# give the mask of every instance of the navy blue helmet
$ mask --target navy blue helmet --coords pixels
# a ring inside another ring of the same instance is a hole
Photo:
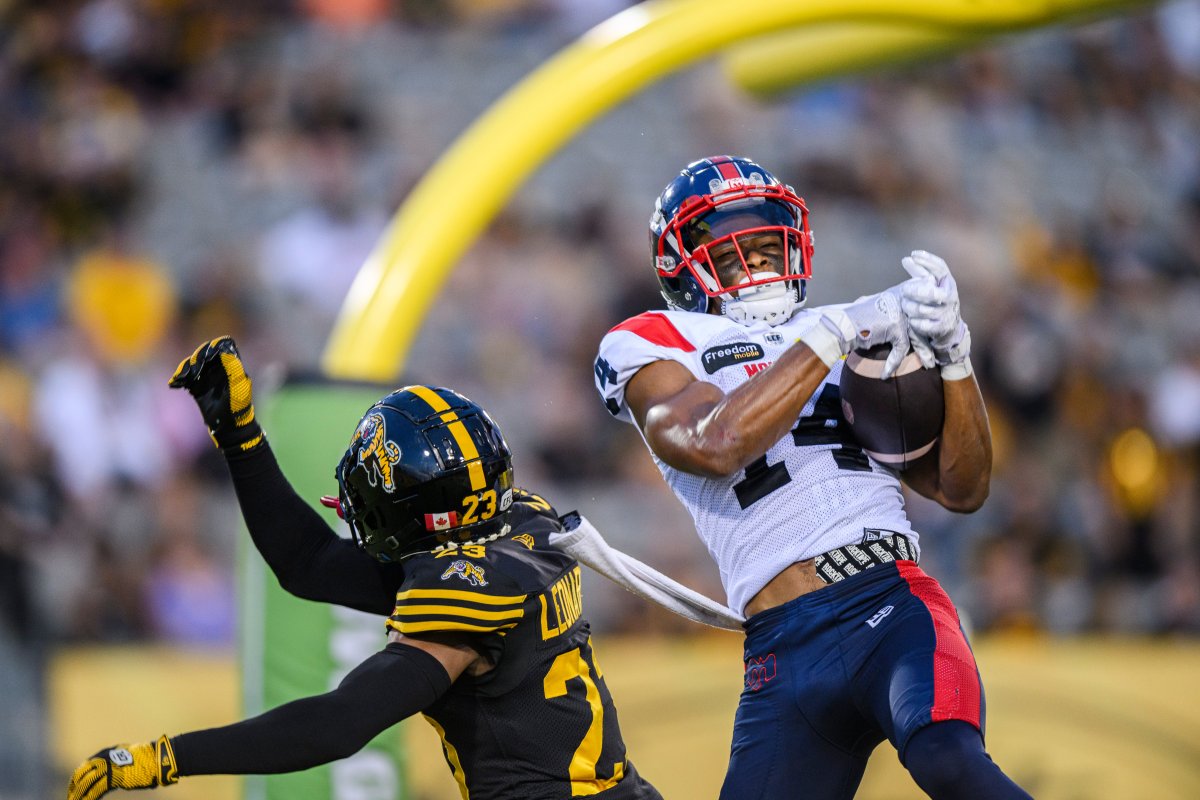
[[[715,308],[743,325],[761,321],[776,325],[787,320],[806,300],[806,280],[811,276],[812,236],[803,199],[760,165],[744,157],[716,156],[692,162],[661,192],[650,221],[651,259],[664,297],[671,308],[702,313]],[[774,267],[753,266],[747,261],[752,252],[762,252]]]

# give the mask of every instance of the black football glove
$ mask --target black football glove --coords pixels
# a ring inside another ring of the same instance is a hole
[[[247,452],[263,445],[264,435],[256,419],[252,399],[252,382],[246,372],[235,343],[230,336],[222,336],[199,346],[192,355],[181,362],[169,383],[170,388],[184,388],[192,395],[200,410],[214,443],[227,455]]]
[[[147,789],[177,783],[179,779],[174,755],[168,736],[162,735],[157,741],[130,745],[116,745],[102,750],[80,764],[73,773],[68,787],[67,800],[96,800],[115,788],[128,789]]]

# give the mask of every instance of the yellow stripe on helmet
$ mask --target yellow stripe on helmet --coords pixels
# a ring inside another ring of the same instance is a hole
[[[477,447],[465,427],[443,398],[426,386],[407,386],[405,389],[421,398],[436,412],[440,414],[458,445],[467,464],[472,491],[479,491],[487,488],[483,467]]]

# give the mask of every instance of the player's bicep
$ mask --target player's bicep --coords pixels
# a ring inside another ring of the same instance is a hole
[[[452,683],[465,672],[480,674],[487,671],[492,666],[469,641],[465,636],[450,634],[405,635],[394,630],[389,632],[388,643],[400,643],[423,651],[434,657],[446,671]]]
[[[650,363],[640,369],[629,381],[625,391],[625,398],[635,421],[645,434],[648,444],[657,456],[672,467],[696,474],[708,474],[711,470],[708,460],[712,450],[703,439],[705,421],[725,395],[718,387],[696,379],[689,370],[677,362],[664,360]]]

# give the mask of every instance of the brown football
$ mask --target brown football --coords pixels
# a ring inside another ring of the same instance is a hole
[[[939,368],[924,368],[913,350],[907,354],[892,377],[885,380],[879,377],[891,347],[885,344],[865,350],[854,350],[847,356],[840,378],[840,395],[843,413],[859,444],[873,459],[890,468],[904,470],[917,460],[933,451],[944,420],[944,399]]]

